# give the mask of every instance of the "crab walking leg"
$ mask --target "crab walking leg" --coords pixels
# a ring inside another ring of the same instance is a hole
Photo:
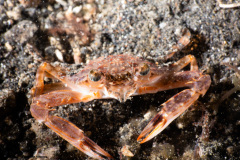
[[[90,95],[84,96],[77,92],[69,90],[57,90],[59,91],[55,91],[35,97],[34,96],[30,111],[33,117],[39,121],[42,122],[50,128],[61,137],[86,154],[91,157],[99,159],[104,159],[102,155],[109,158],[113,157],[105,151],[95,143],[87,137],[84,134],[82,130],[72,123],[62,118],[57,116],[53,116],[48,113],[52,110],[53,110],[52,107],[71,103],[85,102],[90,100],[99,98],[97,93],[93,93],[93,95]]]
[[[171,65],[167,70],[169,70],[169,73],[164,75],[165,76],[161,78],[155,82],[155,83],[148,86],[140,87],[137,92],[139,94],[151,93],[155,93],[159,91],[167,90],[182,87],[186,87],[190,85],[188,84],[198,79],[201,75],[202,74],[198,71],[198,67],[196,59],[193,55],[188,55],[182,58],[178,61]],[[179,71],[188,65],[189,63],[190,65],[190,71],[186,71],[180,72]]]
[[[61,81],[62,83],[67,84],[71,87],[71,83],[67,78],[65,73],[58,68],[54,68],[53,66],[48,63],[45,62],[41,64],[37,71],[36,78],[35,86],[32,91],[33,97],[37,96],[42,94],[44,90],[44,76],[48,77],[55,78]]]
[[[172,70],[176,72],[177,71],[179,71],[185,67],[190,63],[190,71],[198,71],[198,67],[196,59],[193,55],[188,55],[184,57],[179,60],[172,65],[171,66]]]
[[[198,99],[200,95],[204,95],[208,89],[210,85],[211,81],[210,76],[206,75],[202,75],[194,82],[190,82],[192,83],[192,87],[190,89],[186,89],[172,97],[166,102],[162,104],[163,108],[162,109],[149,123],[144,129],[141,133],[137,139],[137,141],[140,141],[143,137],[144,139],[139,143],[144,143],[148,141],[157,135],[165,129],[169,124],[186,110]]]
[[[176,45],[172,46],[172,50],[171,53],[170,53],[167,55],[165,57],[166,60],[172,57],[173,55],[181,50],[190,43],[191,35],[190,31],[188,29],[184,29],[186,30],[183,32],[183,35],[179,40]]]
[[[44,89],[42,93],[40,94],[45,94],[53,91],[62,90],[70,90],[72,89],[63,83],[61,82],[55,82],[57,83],[45,84],[44,85]]]
[[[191,83],[195,83],[196,79],[198,79],[201,75],[201,73],[200,72],[190,71],[184,71],[182,72],[175,72],[177,73],[172,72],[168,74],[166,74],[155,82],[155,83],[148,85],[150,86],[145,86],[140,88],[137,90],[137,94],[155,93],[161,91],[168,90],[176,88],[185,87],[192,87],[193,84]]]

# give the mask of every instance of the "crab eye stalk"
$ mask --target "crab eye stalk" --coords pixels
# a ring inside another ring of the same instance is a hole
[[[88,76],[91,81],[96,82],[100,80],[101,78],[101,74],[98,70],[94,69],[92,69],[91,71],[90,69]]]
[[[150,68],[148,64],[144,63],[140,66],[140,73],[139,71],[140,75],[144,76],[148,74],[150,72]]]

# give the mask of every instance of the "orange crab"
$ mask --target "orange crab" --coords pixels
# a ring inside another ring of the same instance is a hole
[[[83,131],[72,123],[62,118],[50,114],[53,107],[68,104],[82,102],[87,102],[96,99],[104,99],[112,98],[117,99],[121,102],[125,102],[129,97],[149,93],[155,93],[160,91],[183,87],[187,87],[190,89],[186,89],[172,97],[166,102],[162,104],[163,108],[149,123],[141,133],[137,140],[141,143],[148,141],[157,135],[162,131],[175,119],[180,115],[199,98],[200,95],[204,95],[210,86],[211,80],[209,75],[204,75],[198,68],[195,57],[191,55],[186,56],[171,65],[161,67],[137,57],[129,55],[115,55],[104,58],[102,57],[92,61],[82,70],[78,73],[72,76],[68,76],[61,70],[45,62],[38,69],[36,77],[36,84],[32,90],[33,94],[33,98],[30,111],[32,115],[37,121],[42,122],[67,141],[89,156],[99,159],[110,158],[114,158],[91,140],[84,135]],[[44,84],[44,76],[56,79],[60,82],[49,84]],[[190,63],[190,71],[181,70]],[[181,37],[177,49],[182,49],[180,43],[183,39]]]

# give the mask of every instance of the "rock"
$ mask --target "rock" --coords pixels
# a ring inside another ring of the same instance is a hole
[[[2,89],[4,90],[0,90],[0,117],[2,117],[6,115],[8,113],[15,108],[16,104],[16,101],[15,92],[9,89]]]
[[[34,35],[37,30],[37,26],[31,21],[27,20],[22,20],[24,21],[21,21],[15,25],[9,30],[5,33],[4,32],[3,38],[12,45],[19,44],[23,44],[30,40]]]

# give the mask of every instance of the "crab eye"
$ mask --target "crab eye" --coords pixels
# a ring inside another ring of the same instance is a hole
[[[101,74],[98,70],[94,69],[90,70],[90,71],[88,75],[89,79],[92,81],[96,82],[100,80],[101,78]]]
[[[150,70],[150,68],[148,64],[144,63],[140,66],[140,75],[144,76],[148,74]]]

